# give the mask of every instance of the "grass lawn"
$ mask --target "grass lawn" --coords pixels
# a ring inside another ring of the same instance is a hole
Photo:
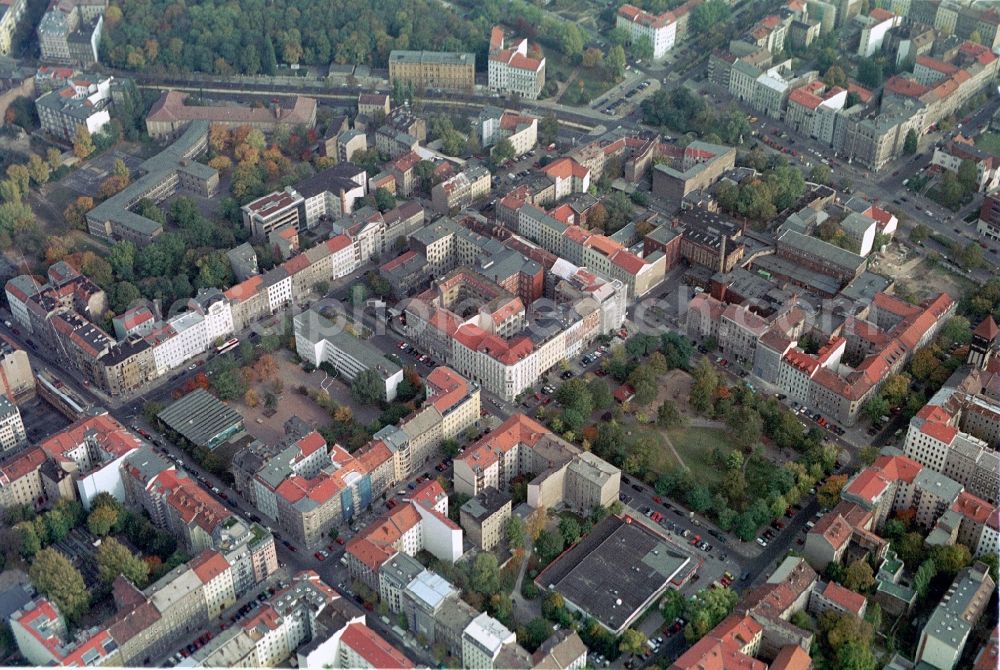
[[[992,132],[987,132],[980,135],[975,141],[976,146],[995,155],[1000,155],[1000,133]]]
[[[605,78],[605,73],[603,67],[584,68],[575,64],[562,54],[552,52],[546,54],[546,79],[553,78],[557,81],[567,81],[576,73],[576,77],[571,85],[563,94],[559,101],[567,104],[585,104],[597,97],[612,87],[615,83]],[[562,77],[556,74],[561,73]]]
[[[712,450],[717,447],[721,449],[726,453],[734,449],[725,431],[717,428],[688,427],[668,431],[668,435],[675,448],[692,472],[696,481],[703,482],[707,485],[711,486],[721,481],[723,472],[717,468],[712,458]]]

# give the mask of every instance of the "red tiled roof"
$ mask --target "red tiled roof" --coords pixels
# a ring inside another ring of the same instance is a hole
[[[866,601],[865,597],[836,583],[831,581],[827,585],[823,592],[823,596],[828,600],[841,607],[845,610],[858,616],[862,616],[862,610]]]
[[[347,626],[341,636],[341,643],[347,646],[366,661],[370,667],[380,670],[391,670],[407,668],[413,668],[414,664],[397,649],[362,623],[352,623]]]
[[[962,491],[959,495],[954,504],[952,505],[951,510],[959,513],[964,517],[977,524],[982,525],[987,523],[992,515],[995,516],[997,508],[989,503],[966,491]]]
[[[233,286],[224,293],[225,297],[231,301],[245,301],[255,296],[259,291],[263,283],[263,278],[259,275],[255,275],[240,283]]]
[[[14,482],[25,476],[38,470],[46,458],[46,453],[42,448],[37,446],[21,452],[16,458],[0,468],[0,474],[6,485]]]
[[[458,405],[468,393],[468,382],[459,374],[447,366],[438,366],[426,378],[425,382],[427,387],[429,401],[442,415]]]
[[[61,461],[68,458],[67,453],[76,449],[92,438],[103,452],[111,459],[116,459],[140,447],[142,441],[109,415],[100,415],[83,419],[45,440],[40,446],[50,457]]]
[[[887,21],[894,18],[896,16],[893,13],[881,8],[873,8],[869,13],[869,17],[879,22]]]
[[[220,575],[229,570],[230,565],[223,555],[217,551],[213,550],[205,550],[193,559],[188,564],[199,578],[203,584],[207,584]]]
[[[991,341],[1000,335],[1000,327],[997,326],[991,315],[987,315],[985,319],[979,323],[972,334],[986,340]]]
[[[813,666],[812,660],[808,653],[799,646],[794,644],[783,646],[770,665],[768,670],[810,670]]]

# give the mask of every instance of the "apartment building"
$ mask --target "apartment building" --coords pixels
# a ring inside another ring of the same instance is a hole
[[[840,87],[829,87],[819,79],[794,89],[789,94],[785,115],[785,122],[798,132],[818,140],[828,145],[832,144],[837,116],[837,112],[843,109],[847,101],[848,90]]]
[[[426,550],[444,562],[453,563],[462,556],[462,529],[448,518],[448,507],[447,496],[436,481],[431,480],[414,489],[411,496],[365,528],[347,543],[345,553],[348,568],[352,577],[360,580],[377,593],[382,593],[381,580],[384,576],[383,567],[398,552],[412,557],[422,550]]]
[[[277,667],[286,662],[303,645],[323,632],[320,621],[328,609],[337,607],[339,595],[321,580],[314,571],[306,570],[293,575],[288,586],[277,591],[272,598],[244,620],[222,632],[192,654],[188,663],[203,667]]]
[[[415,90],[430,89],[439,89],[463,91],[472,91],[475,84],[475,54],[468,53],[392,50],[389,56],[389,80],[392,85],[396,82],[412,86]]]
[[[617,498],[621,471],[588,452],[583,452],[550,432],[539,423],[522,414],[516,414],[467,450],[465,454],[454,462],[454,484],[457,491],[473,497],[490,488],[505,492],[514,476],[528,472],[543,473],[528,483],[528,503],[533,507],[552,507],[560,504],[584,512],[598,505],[608,506]]]
[[[970,161],[976,166],[976,184],[977,190],[983,193],[989,193],[1000,188],[1000,156],[996,156],[975,146],[973,139],[957,134],[942,146],[935,146],[931,164],[940,168],[956,174],[963,161]]]
[[[27,5],[26,0],[8,0],[4,2],[0,2],[0,56],[6,56],[10,54],[13,44],[13,37]]]
[[[27,445],[27,436],[19,409],[6,395],[0,394],[0,453],[4,453],[19,449]]]
[[[960,571],[921,632],[914,661],[945,670],[952,670],[957,664],[974,625],[982,615],[996,586],[986,564],[979,562]]]
[[[107,0],[63,0],[53,4],[42,17],[37,29],[42,60],[49,62],[78,64],[85,68],[95,65],[99,62],[99,46],[103,30],[103,16],[107,6]]]
[[[859,45],[857,54],[864,58],[870,57],[881,49],[887,33],[901,24],[902,17],[882,8],[874,8],[865,16],[860,16],[855,19],[862,25]]]
[[[326,670],[330,668],[352,669],[357,668],[378,670],[388,668],[406,670],[415,667],[412,661],[378,634],[365,625],[363,616],[358,616],[353,620],[345,621],[342,626],[330,631],[329,635],[322,638],[314,637],[315,646],[309,645],[299,651],[297,667],[309,670]]]
[[[294,131],[298,127],[315,128],[317,103],[316,99],[303,96],[295,96],[287,106],[282,102],[272,103],[270,107],[239,107],[228,105],[213,106],[209,105],[187,105],[186,100],[189,94],[174,90],[162,92],[161,97],[154,103],[146,117],[147,133],[154,139],[175,135],[196,121],[223,125],[228,128],[246,126],[270,133],[282,128]]]
[[[977,231],[979,235],[993,240],[1000,240],[1000,195],[989,195],[984,200],[980,210],[977,225]]]
[[[19,453],[0,468],[0,510],[6,510],[20,506],[24,506],[35,509],[40,509],[49,496],[41,475],[41,466],[46,462],[46,453],[39,447],[32,447]],[[71,487],[68,495],[72,495]],[[54,486],[53,492],[58,493]]]
[[[349,162],[341,162],[296,183],[294,189],[304,200],[303,206],[304,216],[300,217],[299,225],[305,228],[313,228],[322,217],[338,218],[350,214],[354,211],[356,202],[368,193],[367,176],[364,169]]]
[[[272,193],[252,201],[241,207],[242,215],[244,224],[254,237],[261,238],[267,237],[272,231],[278,231],[290,227],[296,230],[305,229],[306,216],[305,209],[305,200],[295,189],[289,186],[282,191]]]
[[[431,191],[432,201],[434,209],[443,214],[462,209],[476,201],[487,196],[490,192],[491,184],[491,174],[484,166],[473,165],[435,186]]]
[[[505,667],[495,664],[504,646],[516,644],[516,635],[487,614],[483,612],[472,621],[463,633],[462,642],[462,663],[465,668],[483,668],[491,670],[496,667]]]
[[[677,21],[675,15],[671,12],[665,12],[659,15],[654,15],[629,4],[620,6],[616,15],[616,27],[624,29],[629,34],[631,42],[636,43],[642,40],[647,40],[652,48],[654,60],[660,60],[672,49],[677,39]]]
[[[62,89],[45,93],[35,101],[42,131],[62,140],[72,142],[78,127],[82,125],[92,134],[98,133],[110,122],[111,86],[113,77],[97,81],[80,78],[70,80]]]
[[[539,53],[539,58],[529,54],[528,41],[522,38],[508,45],[505,42],[504,29],[499,26],[493,26],[491,33],[488,54],[488,86],[490,90],[505,95],[516,95],[524,99],[535,100],[541,93],[545,83],[545,57]]]
[[[402,368],[384,357],[377,349],[338,327],[314,310],[309,310],[295,316],[294,321],[297,354],[317,367],[328,362],[348,380],[352,381],[364,371],[374,371],[381,381],[383,398],[391,402],[396,396],[396,390],[403,377]]]
[[[484,551],[489,551],[505,540],[505,529],[511,515],[511,493],[493,488],[487,488],[478,495],[469,499],[460,509],[460,523],[472,543]]]
[[[203,197],[211,197],[218,190],[219,176],[217,171],[195,160],[207,152],[208,122],[197,121],[189,124],[177,140],[161,153],[143,162],[139,168],[140,176],[119,193],[105,200],[86,214],[89,234],[107,241],[128,240],[139,246],[149,245],[162,231],[162,225],[131,210],[142,200],[147,199],[158,203],[179,191],[187,191]]]
[[[694,140],[685,147],[661,143],[658,153],[663,160],[655,165],[652,172],[652,189],[654,194],[672,201],[678,202],[690,193],[702,189],[706,189],[713,184],[726,172],[735,166],[735,149]]]
[[[509,110],[502,110],[496,107],[486,106],[478,117],[480,141],[482,148],[491,147],[504,138],[509,140],[514,149],[515,155],[525,155],[537,145],[537,132],[538,118]]]
[[[23,350],[15,347],[12,342],[4,338],[0,338],[0,392],[16,404],[28,399],[35,394],[35,379],[27,353]]]
[[[663,280],[666,270],[665,256],[660,252],[656,252],[645,258],[640,258],[619,242],[609,237],[593,233],[575,225],[568,225],[554,218],[541,209],[532,205],[523,205],[519,211],[518,228],[519,234],[537,242],[545,249],[576,265],[585,267],[601,276],[622,282],[627,288],[629,296],[638,297],[646,294]]]

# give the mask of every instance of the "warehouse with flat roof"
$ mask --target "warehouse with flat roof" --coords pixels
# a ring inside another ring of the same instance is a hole
[[[196,446],[210,449],[214,449],[244,429],[243,417],[237,412],[202,388],[198,388],[177,400],[160,412],[157,416],[167,427],[180,435]]]
[[[690,556],[676,547],[669,545],[664,537],[628,517],[609,516],[592,529],[589,535],[550,564],[534,581],[540,588],[557,592],[563,597],[567,607],[593,618],[614,635],[619,635],[636,621],[669,587],[680,588],[693,571],[695,565]]]

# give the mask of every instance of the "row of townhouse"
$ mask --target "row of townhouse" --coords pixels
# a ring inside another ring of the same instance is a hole
[[[579,226],[565,223],[555,218],[537,206],[525,204],[518,212],[518,234],[536,242],[548,251],[576,265],[585,267],[603,277],[622,282],[627,288],[630,299],[643,296],[662,282],[666,271],[666,260],[663,252],[655,251],[646,258],[640,257],[619,242],[609,237],[587,231]]]
[[[516,95],[524,99],[536,100],[544,89],[546,60],[541,53],[537,58],[529,55],[528,41],[522,38],[506,46],[503,28],[495,25],[491,32],[488,54],[488,86],[491,91],[506,95]]]
[[[583,451],[553,434],[536,421],[522,414],[515,414],[486,436],[466,450],[465,454],[454,460],[454,485],[457,492],[476,497],[491,489],[505,491],[515,477],[528,473],[541,473],[528,484],[528,504],[533,508],[562,506],[585,514],[596,506],[608,506],[617,499],[621,476],[620,470],[588,452]]]
[[[542,667],[581,668],[586,660],[587,648],[575,633],[559,633],[551,637],[534,655],[530,655],[516,643],[516,636],[488,614],[479,612],[461,599],[459,589],[442,577],[426,569],[414,556],[420,551],[427,551],[441,560],[452,563],[461,555],[461,529],[448,520],[447,495],[437,482],[429,481],[417,488],[397,507],[365,528],[347,544],[345,555],[350,575],[370,588],[389,611],[405,616],[408,630],[432,643],[443,645],[451,655],[461,660],[462,668],[538,668]]]
[[[220,550],[231,564],[238,591],[242,593],[278,569],[272,536],[258,524],[251,524],[223,507],[203,487],[156,453],[150,446],[110,416],[103,414],[80,420],[21,454],[0,470],[0,509],[26,505],[37,508],[59,499],[78,499],[87,510],[97,494],[108,493],[123,503],[146,511],[154,523],[174,535],[191,555],[207,549]]]
[[[621,282],[606,282],[589,273],[568,274],[559,294],[568,297],[564,302],[553,300],[543,313],[527,312],[523,301],[471,269],[461,267],[424,293],[399,303],[406,317],[405,332],[413,343],[491,392],[510,401],[562,361],[582,353],[598,336],[620,329],[624,313],[625,288]],[[491,286],[497,291],[501,298],[485,300],[475,287]],[[575,282],[585,278],[592,292],[568,290],[581,285]],[[447,292],[440,290],[441,284],[449,288]]]
[[[678,43],[686,37],[689,17],[694,8],[701,4],[702,0],[689,0],[671,10],[655,15],[630,4],[621,5],[616,14],[616,28],[621,28],[628,33],[630,42],[634,44],[644,40],[650,44],[653,60],[661,60]]]
[[[3,504],[39,504],[60,498],[79,499],[86,510],[97,495],[106,492],[126,505],[147,511],[154,523],[178,538],[193,560],[176,568],[142,592],[120,575],[112,587],[117,614],[104,624],[70,640],[66,638],[65,622],[53,605],[40,598],[12,617],[12,628],[20,650],[29,661],[41,665],[153,665],[184,636],[193,633],[279,570],[273,538],[260,524],[250,524],[223,507],[206,490],[111,417],[100,414],[78,422],[52,436],[24,456],[16,480],[8,478],[15,472],[6,468],[0,486]],[[15,496],[28,492],[27,501]]]
[[[292,228],[299,232],[315,227],[322,217],[337,218],[353,213],[356,202],[368,193],[368,180],[364,169],[348,162],[329,167],[282,190],[268,194],[248,203],[241,208],[244,225],[255,238],[267,238],[270,233]]]
[[[120,575],[112,586],[116,614],[101,624],[69,636],[66,621],[54,603],[43,597],[38,597],[11,616],[10,624],[18,649],[28,661],[37,665],[138,666],[157,665],[184,638],[204,629],[206,625],[246,593],[235,586],[232,564],[218,551],[207,549],[168,573],[143,591]]]
[[[815,354],[807,354],[796,346],[805,328],[805,313],[793,305],[764,319],[745,305],[729,305],[705,293],[697,294],[688,305],[687,328],[689,336],[697,340],[716,339],[722,352],[747,367],[760,379],[779,388],[792,399],[844,425],[854,425],[864,405],[890,376],[899,371],[918,349],[930,343],[941,327],[954,315],[956,304],[945,293],[916,307],[887,294],[876,293],[867,319],[851,316],[845,322],[840,335],[835,335]],[[852,368],[843,362],[845,355],[858,357],[862,361]]]
[[[318,433],[298,425],[288,425],[288,439],[276,445],[251,444],[234,458],[233,468],[237,491],[262,514],[274,521],[283,533],[309,546],[319,546],[332,528],[350,520],[399,483],[405,481],[438,456],[442,440],[453,439],[478,422],[480,415],[480,388],[446,367],[439,366],[426,377],[427,402],[395,426],[388,426],[375,435],[370,443],[352,455],[336,445],[328,445]]]
[[[42,285],[34,277],[23,275],[7,281],[6,294],[14,320],[28,332],[36,336],[65,362],[80,371],[86,380],[112,396],[128,395],[208,349],[220,339],[227,338],[259,319],[289,305],[302,302],[317,283],[336,279],[352,273],[360,263],[359,241],[344,235],[338,235],[293,257],[263,275],[254,275],[224,292],[214,289],[202,289],[188,302],[186,311],[162,321],[150,320],[151,312],[140,307],[123,314],[120,323],[125,337],[118,341],[95,324],[107,312],[107,298],[103,291],[65,262],[54,264],[48,272],[48,282]]]

